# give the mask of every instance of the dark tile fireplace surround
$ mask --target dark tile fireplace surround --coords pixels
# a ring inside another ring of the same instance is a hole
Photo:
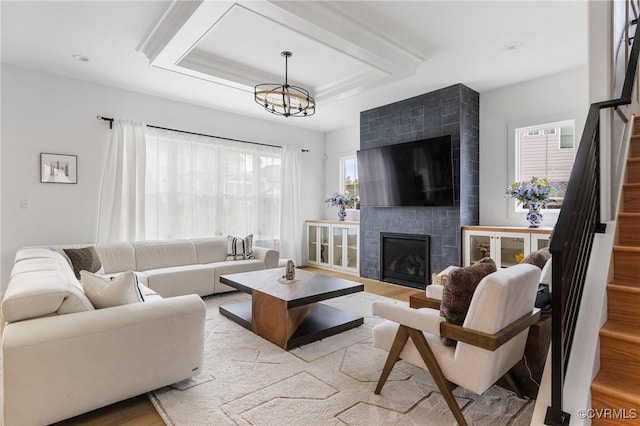
[[[440,271],[452,264],[461,265],[461,226],[478,224],[479,206],[479,93],[461,84],[452,86],[392,104],[361,112],[360,117],[360,150],[447,135],[451,135],[453,148],[455,201],[454,206],[438,207],[363,207],[360,212],[360,275],[367,278],[382,279],[383,273],[382,233],[406,234],[427,236],[427,255],[429,267],[424,269],[425,279],[430,281],[430,273]],[[410,286],[424,288],[422,283],[408,280]],[[405,268],[414,268],[407,264]]]

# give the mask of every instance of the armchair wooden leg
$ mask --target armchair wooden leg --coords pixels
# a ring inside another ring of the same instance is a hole
[[[408,333],[419,352],[428,369],[437,385],[454,417],[460,426],[467,426],[467,423],[452,393],[456,385],[448,381],[444,375],[423,333],[418,330],[409,328]]]
[[[518,398],[523,399],[522,393],[521,392],[510,371],[508,371],[503,377],[510,390],[514,392]]]
[[[399,327],[395,337],[384,367],[375,390],[373,394],[380,394],[381,390],[389,376],[395,364],[399,359],[400,354],[406,343],[409,337],[408,328],[403,325],[399,325]]]

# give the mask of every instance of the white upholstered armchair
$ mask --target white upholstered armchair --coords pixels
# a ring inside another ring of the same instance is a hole
[[[474,292],[468,312],[462,327],[445,322],[438,310],[426,308],[418,309],[376,301],[372,305],[373,314],[388,320],[375,326],[373,330],[374,346],[390,352],[375,390],[376,395],[380,393],[395,363],[400,359],[422,368],[427,368],[438,386],[457,422],[461,425],[467,424],[462,413],[451,392],[458,385],[478,394],[482,394],[503,376],[514,392],[520,396],[517,387],[507,372],[523,357],[529,326],[540,317],[539,310],[533,308],[540,277],[540,268],[527,264],[520,264],[493,273],[483,278]],[[458,340],[457,346],[445,346],[440,336]]]

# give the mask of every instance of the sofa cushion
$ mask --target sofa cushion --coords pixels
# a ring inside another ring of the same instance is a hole
[[[229,286],[220,283],[220,276],[225,275],[266,269],[265,264],[263,261],[255,259],[250,259],[246,260],[233,260],[222,262],[220,262],[210,265],[214,267],[214,278],[215,288],[214,286],[215,293],[227,292],[237,290]]]
[[[197,264],[197,258],[195,246],[191,240],[167,240],[165,241],[155,241],[133,242],[135,252],[136,266],[135,270],[140,271],[145,271],[155,269]]]
[[[534,265],[541,269],[543,269],[548,260],[550,259],[551,255],[548,247],[547,247],[534,251],[528,254],[520,263],[526,263]]]
[[[462,326],[464,321],[476,288],[482,279],[486,276],[496,271],[496,266],[494,260],[490,258],[483,258],[475,264],[454,270],[450,272],[448,280],[443,289],[440,314],[450,323]],[[443,338],[443,342],[448,345],[455,345],[456,341],[448,338]]]
[[[64,257],[61,254],[54,250],[46,248],[24,248],[19,250],[16,254],[15,258],[15,262],[19,262],[19,261],[37,258],[56,258],[61,259],[66,261]]]
[[[63,270],[35,271],[17,273],[11,278],[2,303],[2,316],[6,322],[12,322],[51,315],[57,315],[94,310],[93,306],[84,293],[80,285],[69,268],[67,271]]]
[[[240,237],[230,236],[227,237],[227,260],[239,260],[254,259],[255,257],[252,250],[253,240],[253,233],[243,238]]]
[[[214,292],[214,268],[210,265],[193,264],[193,265],[160,268],[145,271],[148,287],[156,292],[161,296],[165,298],[189,294],[197,294],[201,296],[209,295]]]
[[[11,277],[17,274],[26,272],[43,271],[55,271],[60,270],[66,265],[66,261],[60,257],[53,257],[51,258],[35,258],[25,259],[19,262],[15,263],[11,271]]]
[[[135,275],[133,271],[127,271],[112,278],[101,275],[97,275],[83,270],[81,273],[81,282],[86,295],[92,303],[96,309],[108,308],[110,307],[142,302],[144,299]]]
[[[198,263],[203,264],[225,261],[227,258],[227,237],[213,237],[211,238],[201,238],[192,240],[196,249]]]
[[[93,245],[79,249],[69,248],[63,249],[63,250],[71,262],[76,278],[80,280],[80,272],[84,270],[91,273],[97,272],[103,267],[98,254]]]
[[[129,242],[118,242],[116,243],[100,244],[95,246],[103,266],[105,274],[107,274],[132,270],[136,271],[136,259],[133,245]]]
[[[150,301],[163,299],[158,293],[141,283],[139,279],[139,276],[137,276],[138,280],[138,285],[141,293],[145,302]]]

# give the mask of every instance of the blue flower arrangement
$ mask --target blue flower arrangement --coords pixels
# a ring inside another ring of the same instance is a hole
[[[506,190],[506,196],[517,199],[523,206],[527,207],[531,203],[540,203],[543,207],[550,201],[551,197],[555,192],[555,188],[550,183],[547,177],[541,178],[533,177],[528,181],[512,182]]]
[[[335,206],[339,207],[341,206],[346,208],[353,207],[356,202],[356,197],[352,196],[348,191],[343,194],[336,192],[331,196],[324,201],[331,206]]]

